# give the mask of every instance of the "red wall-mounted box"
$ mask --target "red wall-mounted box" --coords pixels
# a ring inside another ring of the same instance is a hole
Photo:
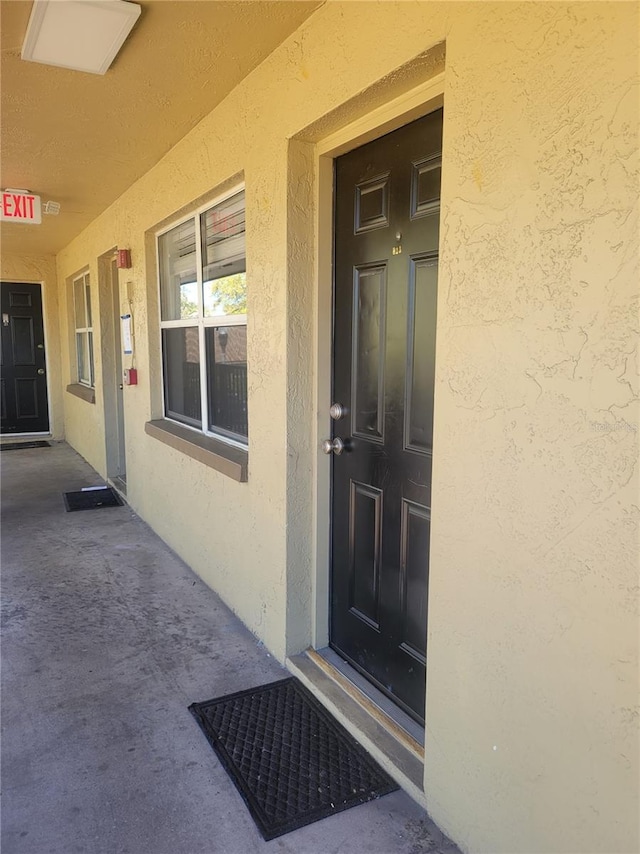
[[[131,258],[131,254],[129,249],[117,249],[116,264],[118,269],[127,269],[132,267]]]

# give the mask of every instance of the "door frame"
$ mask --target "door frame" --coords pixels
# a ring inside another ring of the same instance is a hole
[[[119,319],[116,315],[114,300],[117,290],[117,302],[119,308],[122,302],[119,278],[113,281],[112,265],[116,254],[115,247],[98,256],[98,289],[100,306],[101,360],[105,449],[105,462],[107,469],[107,477],[111,482],[115,476],[118,481],[118,488],[121,488],[120,477],[123,473],[114,476],[114,468],[118,466],[120,451],[119,443],[124,441],[126,427],[123,400],[123,432],[120,436],[119,415],[116,386],[122,379],[117,368],[118,361],[117,346],[120,330],[115,326]],[[120,350],[120,363],[123,355]]]
[[[11,284],[34,284],[40,287],[45,355],[45,371],[47,395],[47,412],[49,429],[46,431],[36,431],[19,433],[3,434],[3,440],[8,441],[9,436],[22,438],[36,436],[43,436],[50,437],[53,435],[52,424],[52,405],[49,352],[49,345],[46,319],[47,315],[46,304],[47,296],[43,280],[34,280],[24,277],[17,277],[7,278],[3,277],[0,281],[0,285]]]
[[[331,436],[331,420],[329,414],[332,387],[333,323],[334,159],[349,151],[399,128],[443,106],[445,77],[443,72],[347,125],[316,143],[313,155],[315,265],[314,274],[314,300],[316,316],[314,365],[317,417],[313,425],[313,516],[314,520],[312,554],[312,645],[314,649],[326,648],[329,642],[331,548],[331,458],[318,451],[323,439]],[[443,140],[443,164],[445,152]]]

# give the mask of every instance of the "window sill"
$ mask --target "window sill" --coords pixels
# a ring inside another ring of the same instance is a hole
[[[145,432],[152,437],[220,472],[225,475],[239,482],[246,482],[248,478],[248,451],[231,446],[215,438],[192,431],[175,422],[163,419],[148,421],[145,425]]]
[[[95,388],[86,386],[79,383],[75,383],[73,384],[67,385],[66,390],[69,393],[91,404],[95,404]]]

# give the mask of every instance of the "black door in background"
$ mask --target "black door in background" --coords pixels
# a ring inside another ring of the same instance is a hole
[[[40,433],[49,431],[49,425],[41,289],[40,284],[14,283],[2,282],[0,290],[1,321],[0,414],[0,434]]]
[[[346,412],[334,422],[334,437],[344,441],[345,451],[332,459],[332,556],[330,645],[414,717],[423,723],[425,708],[427,593],[428,589],[437,272],[442,135],[442,109],[343,156],[336,161],[334,359],[333,398]]]

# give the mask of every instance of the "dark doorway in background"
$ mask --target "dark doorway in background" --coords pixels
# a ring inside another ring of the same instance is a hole
[[[0,433],[5,434],[49,433],[49,420],[41,286],[37,284],[2,282],[0,290],[1,322],[0,415]]]

